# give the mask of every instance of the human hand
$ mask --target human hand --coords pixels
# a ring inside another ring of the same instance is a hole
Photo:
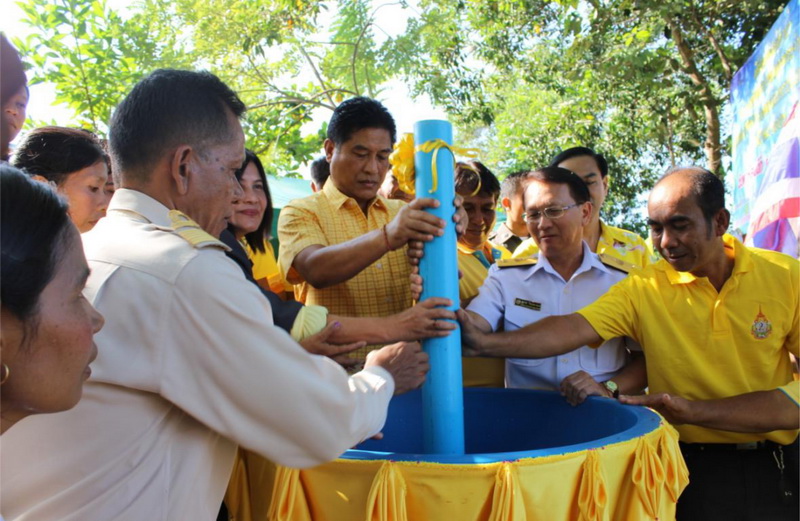
[[[392,375],[395,385],[395,394],[401,394],[421,386],[430,367],[427,353],[423,352],[419,342],[399,342],[371,352],[367,355],[365,367],[378,366],[382,367]]]
[[[605,386],[599,383],[590,375],[584,371],[578,371],[563,379],[560,385],[560,392],[567,400],[573,406],[581,404],[589,396],[593,395],[611,398],[611,394]]]
[[[423,280],[419,272],[419,266],[414,266],[411,273],[409,277],[410,287],[411,294],[414,301],[418,301],[421,297]]]
[[[335,331],[341,327],[340,322],[333,322],[328,324],[319,332],[306,338],[299,342],[302,347],[307,351],[312,354],[327,356],[346,368],[350,368],[356,366],[360,361],[352,358],[346,354],[365,346],[367,342],[363,341],[347,344],[333,344],[328,341]]]
[[[457,193],[453,202],[455,209],[453,220],[456,226],[456,232],[459,237],[464,233],[468,224],[469,217],[463,206],[463,197]]]
[[[670,424],[677,425],[688,423],[695,423],[692,421],[693,415],[693,402],[676,395],[672,395],[665,393],[659,393],[655,394],[630,396],[626,395],[618,397],[618,402],[629,405],[639,405],[653,408],[665,418]]]
[[[463,309],[456,310],[456,315],[461,327],[462,355],[468,357],[480,356],[482,354],[480,348],[486,335],[474,323],[472,317]]]
[[[435,208],[439,206],[439,202],[431,198],[419,198],[404,206],[390,223],[386,225],[387,238],[391,249],[398,249],[413,240],[420,241],[431,241],[436,236],[442,236],[444,232],[445,222],[429,212],[425,211],[425,208]]]
[[[446,308],[453,304],[448,298],[431,297],[406,310],[391,317],[392,327],[398,332],[392,337],[410,341],[426,338],[443,337],[449,335],[451,331],[457,328],[455,313]]]
[[[406,252],[410,266],[418,266],[422,257],[424,253],[423,242],[421,241],[408,241],[408,247]]]

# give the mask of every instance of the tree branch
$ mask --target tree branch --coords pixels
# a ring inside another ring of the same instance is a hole
[[[717,107],[718,103],[706,78],[697,67],[693,54],[680,29],[673,19],[667,17],[666,21],[670,29],[672,38],[676,45],[681,59],[682,68],[696,86],[700,87],[700,100],[704,108],[706,127],[706,138],[704,146],[708,170],[719,174],[721,165],[720,121]]]
[[[320,73],[316,66],[311,59],[311,58],[301,44],[298,47],[300,51],[306,59],[311,67],[313,71],[315,76],[320,84],[320,86],[323,90],[323,92],[327,93],[329,101],[331,105],[336,106],[335,102],[330,94],[330,90],[327,86]]]
[[[692,5],[692,19],[696,27],[699,31],[703,32],[712,45],[721,63],[726,80],[730,82],[733,76],[732,67],[724,51],[710,29],[701,23],[697,13],[696,6]]]

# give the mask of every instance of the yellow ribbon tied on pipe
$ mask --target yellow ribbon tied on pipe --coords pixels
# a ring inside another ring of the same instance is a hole
[[[431,163],[432,179],[432,187],[429,193],[436,192],[438,185],[437,162],[438,151],[444,148],[450,150],[453,156],[454,166],[456,154],[471,159],[478,158],[479,149],[458,147],[448,144],[441,139],[431,140],[415,147],[413,134],[406,132],[395,145],[389,161],[392,166],[392,173],[398,181],[398,185],[405,193],[415,194],[415,180],[414,157],[415,152],[432,153]]]

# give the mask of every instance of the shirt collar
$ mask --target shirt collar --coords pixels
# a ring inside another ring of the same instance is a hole
[[[722,239],[726,255],[730,258],[734,258],[734,266],[731,274],[731,278],[751,270],[753,266],[752,255],[747,247],[746,247],[736,238],[728,234],[724,234]],[[664,258],[657,262],[654,267],[664,272],[671,284],[688,284],[698,279],[691,272],[680,272],[674,269]]]
[[[142,192],[131,189],[120,188],[116,190],[111,200],[106,212],[110,214],[115,212],[132,213],[139,215],[149,222],[162,227],[171,227],[172,224],[168,214],[170,209],[152,197]]]
[[[358,206],[357,201],[353,198],[345,195],[336,187],[330,178],[323,187],[322,192],[335,208],[339,209],[345,205],[348,201],[352,201],[352,205]],[[373,206],[377,209],[386,210],[387,208],[384,198],[379,195],[377,195],[370,203],[368,207],[368,212]]]
[[[589,247],[586,241],[582,241],[582,245],[583,259],[580,265],[573,275],[573,277],[581,273],[594,269],[598,269],[604,272],[609,272],[609,268],[602,263],[599,258]],[[538,261],[529,271],[524,278],[529,279],[538,271],[543,269],[549,273],[559,276],[548,259],[544,256],[540,250],[538,253]]]

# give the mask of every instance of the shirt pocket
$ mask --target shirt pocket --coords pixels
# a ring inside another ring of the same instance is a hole
[[[511,331],[522,328],[549,316],[549,315],[538,311],[520,306],[515,305],[507,308],[504,318],[504,326],[506,331]],[[544,363],[545,359],[536,359],[510,358],[506,360],[512,365],[526,367],[538,366]]]

